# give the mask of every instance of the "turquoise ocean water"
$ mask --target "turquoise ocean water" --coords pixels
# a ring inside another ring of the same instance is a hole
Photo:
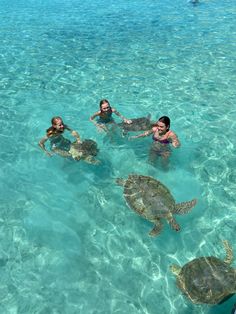
[[[0,146],[1,171],[0,236],[0,313],[33,313],[48,314],[92,313],[173,314],[228,314],[236,301],[235,296],[220,306],[194,305],[176,288],[175,279],[169,268],[172,263],[182,265],[197,256],[212,255],[224,258],[225,254],[221,240],[226,239],[230,242],[236,255],[235,233],[236,165],[235,148],[236,106],[236,43],[235,0],[203,0],[196,7],[184,0],[170,1],[130,0],[102,1],[56,0],[49,1],[23,0],[10,2],[2,0],[0,4]],[[96,111],[101,98],[108,98],[113,106],[129,119],[150,114],[154,120],[163,115],[171,116],[173,130],[177,133],[183,146],[172,153],[168,171],[164,171],[158,164],[155,168],[146,161],[151,138],[129,141],[125,138],[117,138],[113,143],[103,134],[99,134],[88,117]],[[123,197],[122,188],[114,183],[117,177],[125,177],[134,172],[155,177],[169,187],[177,202],[198,198],[198,204],[189,215],[176,217],[182,228],[180,233],[173,232],[166,223],[160,236],[152,239],[147,235],[153,225],[138,216],[128,208]],[[50,125],[50,118],[59,114],[68,125],[79,132],[82,137],[96,140],[100,148],[99,157],[101,164],[96,166],[64,159],[58,156],[48,157],[40,151],[37,143]]]

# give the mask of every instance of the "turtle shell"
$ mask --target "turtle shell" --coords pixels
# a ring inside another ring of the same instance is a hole
[[[83,157],[84,158],[88,156],[96,156],[98,152],[97,143],[94,141],[90,139],[86,139],[81,143],[76,142],[72,144],[71,143],[70,152],[73,158],[79,158]]]
[[[148,176],[136,175],[129,175],[129,176],[124,185],[124,196],[130,208],[131,208],[140,215],[149,220],[154,220],[158,218],[164,217],[175,208],[175,201],[168,188],[163,184],[159,181],[153,178]]]
[[[193,260],[182,267],[181,271],[177,277],[177,284],[186,296],[191,299],[192,302],[197,303],[216,304],[220,303],[225,299],[235,292],[236,286],[236,271],[225,262],[215,257],[201,257]]]
[[[152,122],[151,122],[149,117],[140,117],[142,118],[131,119],[132,123],[131,124],[125,123],[123,122],[118,125],[123,129],[123,130],[127,132],[132,131],[146,131],[152,129]]]

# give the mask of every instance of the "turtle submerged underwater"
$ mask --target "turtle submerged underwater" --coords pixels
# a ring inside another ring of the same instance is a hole
[[[149,115],[146,117],[144,117],[132,119],[129,119],[133,122],[129,124],[124,122],[118,124],[118,126],[122,128],[123,132],[123,135],[125,135],[129,132],[143,131],[147,131],[152,129],[153,123],[150,119],[151,116]]]
[[[96,156],[98,152],[97,143],[94,141],[90,139],[85,139],[84,141],[80,143],[76,142],[72,143],[70,148],[69,153],[68,151],[69,156],[78,161],[81,159],[82,159],[88,163],[96,164],[100,163],[99,161],[94,158],[94,156]]]
[[[182,215],[187,213],[194,207],[196,203],[196,199],[186,202],[176,204],[174,199],[169,190],[166,186],[159,181],[149,176],[145,176],[136,174],[130,174],[127,179],[120,179],[120,178],[116,180],[117,184],[124,187],[124,196],[127,202],[128,206],[134,210],[138,214],[144,218],[154,223],[154,228],[150,231],[149,235],[153,236],[157,236],[162,230],[162,224],[161,219],[165,218],[174,230],[179,231],[180,227],[173,216],[175,214]]]
[[[177,285],[181,290],[193,303],[214,304],[219,304],[224,302],[236,292],[236,270],[229,265],[232,263],[233,257],[232,249],[229,244],[225,239],[223,242],[226,253],[226,258],[223,260],[213,256],[196,258],[183,266],[172,265],[171,268],[172,272],[177,276]]]

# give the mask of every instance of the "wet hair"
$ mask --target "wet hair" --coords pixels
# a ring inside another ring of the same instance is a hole
[[[106,103],[109,105],[110,108],[110,104],[108,100],[106,99],[102,99],[100,102],[99,107],[100,105],[100,110],[102,110],[102,105]]]
[[[62,122],[62,124],[64,124],[61,117],[60,116],[56,116],[51,119],[51,123],[52,125],[55,124],[56,120],[61,120]]]
[[[170,118],[167,116],[163,116],[161,117],[160,117],[158,121],[164,123],[167,128],[169,129],[170,125]]]
[[[61,132],[61,134],[64,130],[61,131],[56,129],[53,126],[55,124],[56,120],[61,120],[62,124],[64,125],[62,118],[60,116],[56,116],[52,118],[51,121],[52,126],[51,127],[46,130],[47,135],[49,136],[60,133]]]
[[[160,122],[164,123],[167,129],[167,132],[169,130],[170,126],[170,118],[167,116],[163,116],[159,118],[157,122],[153,124],[153,126],[157,126],[157,123]]]

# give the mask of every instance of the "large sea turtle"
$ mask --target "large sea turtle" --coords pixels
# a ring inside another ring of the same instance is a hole
[[[70,144],[70,148],[67,152],[67,150],[63,150],[59,148],[54,148],[53,151],[54,152],[64,157],[72,157],[73,159],[78,161],[82,159],[88,163],[95,164],[99,164],[100,162],[93,157],[97,155],[97,154],[99,150],[98,150],[96,142],[90,139],[85,139],[84,141],[80,142],[76,141]]]
[[[225,239],[223,242],[226,253],[226,258],[223,260],[213,256],[196,258],[183,266],[182,268],[176,265],[172,265],[171,269],[177,277],[177,285],[188,298],[194,303],[217,304],[222,303],[236,292],[236,269],[234,269],[229,265],[232,263],[233,257],[232,249],[229,244]]]
[[[150,119],[151,116],[149,115],[146,117],[144,117],[132,119],[129,119],[133,122],[129,124],[124,122],[118,124],[118,126],[122,128],[124,136],[125,135],[132,130],[132,132],[139,131],[147,131],[152,129],[153,122]]]
[[[94,141],[90,139],[85,139],[84,141],[80,143],[76,142],[72,143],[69,152],[70,156],[74,159],[78,161],[81,159],[89,163],[96,164],[100,163],[99,161],[94,158],[94,156],[96,156],[98,152],[97,143]]]
[[[131,208],[138,214],[144,218],[154,223],[154,228],[150,231],[149,235],[154,236],[158,235],[161,232],[162,228],[161,218],[167,219],[169,223],[174,230],[179,231],[180,227],[172,215],[177,214],[181,215],[187,213],[194,207],[196,203],[196,199],[186,202],[176,204],[174,199],[167,187],[159,181],[149,176],[145,176],[136,174],[130,174],[127,179],[117,179],[117,184],[118,184],[124,187],[124,196],[130,208]]]

